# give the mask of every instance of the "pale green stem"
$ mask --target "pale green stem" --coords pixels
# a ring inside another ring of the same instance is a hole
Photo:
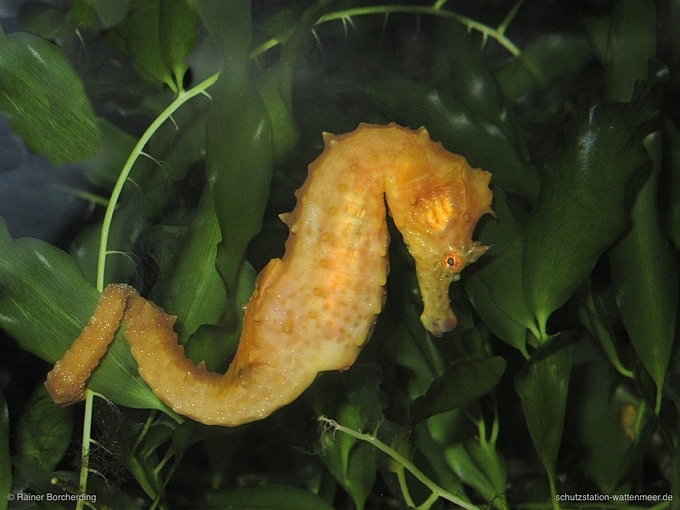
[[[91,428],[94,398],[94,394],[91,390],[86,390],[85,409],[83,420],[82,445],[81,450],[81,463],[79,481],[79,493],[84,496],[87,492],[87,488],[89,469],[89,460],[91,445]],[[76,506],[76,510],[82,510],[85,503],[84,499],[78,499]]]
[[[440,8],[446,1],[439,1],[432,7],[423,6],[401,5],[368,6],[332,12],[320,17],[316,24],[320,24],[335,20],[346,20],[354,16],[398,13],[430,15],[453,19],[464,25],[470,30],[475,30],[481,33],[485,39],[489,37],[495,40],[502,46],[514,57],[520,56],[521,51],[503,32],[508,26],[501,26],[503,31],[488,26],[465,16],[449,11]],[[255,58],[282,42],[275,39],[271,39],[251,51],[250,58]],[[508,24],[521,4],[522,0],[510,12],[506,19]]]
[[[431,491],[436,496],[451,502],[467,510],[481,510],[477,506],[455,495],[450,493],[438,485],[417,468],[412,462],[384,443],[377,439],[377,437],[359,432],[344,426],[335,421],[324,416],[320,416],[319,420],[326,423],[336,430],[346,434],[358,440],[366,442],[389,456],[389,457],[402,466]]]
[[[396,5],[389,5],[385,6],[369,6],[330,13],[321,17],[317,23],[318,25],[329,21],[356,16],[378,14],[403,13],[430,15],[453,19],[465,25],[468,29],[480,32],[485,38],[490,37],[495,40],[505,48],[511,54],[516,57],[521,53],[520,49],[502,33],[495,29],[465,16],[452,12],[432,7],[420,6]]]
[[[99,292],[103,291],[105,283],[105,274],[106,258],[109,253],[108,248],[108,240],[114,212],[124,186],[137,159],[140,155],[144,154],[143,149],[162,124],[167,120],[186,102],[197,95],[202,94],[218,79],[220,73],[216,73],[188,91],[180,93],[174,101],[154,120],[136,144],[124,165],[114,187],[110,198],[108,202],[102,226],[99,247],[96,285]],[[94,396],[93,392],[86,390],[85,414],[83,420],[83,428],[79,484],[80,494],[86,494],[89,470],[89,461],[91,438],[92,411]],[[78,500],[75,510],[83,510],[84,500]]]
[[[401,492],[406,504],[408,508],[414,508],[415,504],[410,494],[405,476],[405,470],[403,466],[399,465],[396,472],[397,477]]]
[[[114,212],[125,184],[133,167],[139,156],[143,154],[143,149],[162,124],[167,120],[186,102],[197,95],[201,94],[217,80],[220,73],[216,73],[188,91],[180,93],[176,99],[155,119],[140,138],[125,163],[117,180],[108,203],[103,221],[100,239],[98,259],[97,280],[96,284],[98,291],[102,292],[105,284],[105,274],[106,258],[108,254],[108,240]]]
[[[508,27],[514,19],[517,13],[521,7],[525,0],[518,0],[508,13],[504,19],[501,23],[497,28],[497,30],[500,34],[504,34]]]

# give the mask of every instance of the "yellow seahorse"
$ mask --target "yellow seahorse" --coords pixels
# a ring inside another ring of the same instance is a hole
[[[270,261],[258,277],[256,288],[246,308],[240,344],[226,375],[209,372],[203,364],[195,365],[185,355],[172,328],[175,319],[127,285],[109,285],[103,292],[94,314],[80,336],[48,375],[46,386],[56,403],[67,404],[82,399],[86,382],[122,321],[140,374],[158,397],[176,412],[206,424],[234,426],[263,418],[297,398],[313,381],[319,372],[351,367],[369,337],[384,301],[384,288],[388,274],[386,204],[413,258],[424,306],[420,321],[436,337],[456,327],[456,319],[450,308],[448,288],[465,266],[475,261],[488,249],[471,239],[479,217],[491,211],[492,194],[488,186],[492,174],[471,167],[464,157],[447,152],[440,144],[432,141],[424,127],[415,131],[392,124],[385,126],[361,124],[354,132],[337,136],[323,133],[325,150],[309,167],[308,179],[296,193],[297,206],[281,218],[290,228],[284,257]]]

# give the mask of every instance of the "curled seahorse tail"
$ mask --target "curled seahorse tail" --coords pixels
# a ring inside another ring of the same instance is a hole
[[[111,343],[124,315],[128,298],[138,294],[133,287],[123,284],[114,284],[106,287],[101,295],[96,308],[88,323],[61,359],[56,362],[53,368],[47,375],[45,385],[54,402],[61,405],[67,405],[82,400],[84,396],[84,390],[86,382]]]
[[[138,295],[129,300],[124,320],[127,337],[131,347],[131,353],[137,362],[140,374],[150,387],[156,396],[178,413],[207,425],[235,426],[263,418],[297,396],[281,395],[290,392],[292,387],[288,379],[293,374],[299,379],[299,367],[289,367],[292,371],[280,370],[275,362],[276,354],[271,352],[271,361],[263,363],[254,363],[242,354],[237,355],[226,374],[222,375],[208,371],[203,363],[196,364],[185,355],[184,349],[179,343],[173,328],[175,317],[167,315],[160,307]],[[310,385],[317,372],[302,380],[303,387]],[[239,351],[243,353],[244,349],[240,346]]]

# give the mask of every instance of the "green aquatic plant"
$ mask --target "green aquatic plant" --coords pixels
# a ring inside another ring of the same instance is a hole
[[[30,402],[0,394],[0,510],[24,500],[26,508],[74,508],[151,508],[448,508],[623,508],[613,496],[637,495],[661,508],[676,508],[680,499],[678,320],[680,224],[680,123],[673,101],[679,90],[680,4],[673,0],[622,0],[577,7],[524,2],[484,2],[461,13],[453,2],[365,2],[321,0],[282,3],[253,0],[134,0],[127,2],[76,0],[65,6],[62,2],[27,2],[19,12],[21,31],[0,34],[0,110],[28,148],[56,165],[77,162],[90,183],[89,189],[66,189],[92,206],[64,251],[37,239],[12,239],[4,221],[0,224],[0,326],[3,344],[16,346],[53,365],[87,322],[106,283],[129,282],[177,318],[176,332],[189,358],[224,372],[236,348],[243,311],[260,268],[282,252],[287,229],[277,216],[292,209],[307,166],[321,152],[321,132],[345,133],[364,122],[427,128],[432,138],[492,174],[495,216],[482,219],[474,236],[490,249],[449,291],[459,327],[437,340],[423,328],[414,266],[395,229],[391,229],[389,296],[369,343],[351,370],[322,374],[298,400],[261,422],[234,428],[208,427],[180,417],[159,400],[140,377],[122,330],[91,377],[84,406],[58,407],[44,393],[42,364]],[[599,494],[597,502],[577,503],[574,494]],[[12,377],[16,369],[9,358],[2,367]]]

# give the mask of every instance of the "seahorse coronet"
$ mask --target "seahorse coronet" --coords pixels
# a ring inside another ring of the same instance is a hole
[[[279,216],[290,229],[283,258],[270,261],[257,278],[255,289],[245,309],[240,343],[225,375],[209,372],[203,364],[196,365],[186,357],[173,329],[174,318],[124,284],[106,287],[90,322],[49,375],[46,385],[56,403],[67,404],[82,399],[84,386],[122,320],[126,325],[126,335],[141,375],[156,395],[176,412],[206,424],[234,426],[264,418],[298,397],[314,380],[319,371],[344,370],[353,364],[370,336],[385,299],[385,284],[389,267],[386,205],[414,260],[423,304],[422,323],[436,337],[455,327],[457,320],[449,305],[449,283],[458,279],[463,268],[476,260],[488,249],[471,238],[480,216],[491,212],[490,173],[471,167],[465,158],[447,151],[422,127],[415,131],[393,124],[382,126],[361,123],[354,132],[338,135],[323,132],[324,151],[309,166],[307,179],[296,192],[297,203],[293,211]]]

